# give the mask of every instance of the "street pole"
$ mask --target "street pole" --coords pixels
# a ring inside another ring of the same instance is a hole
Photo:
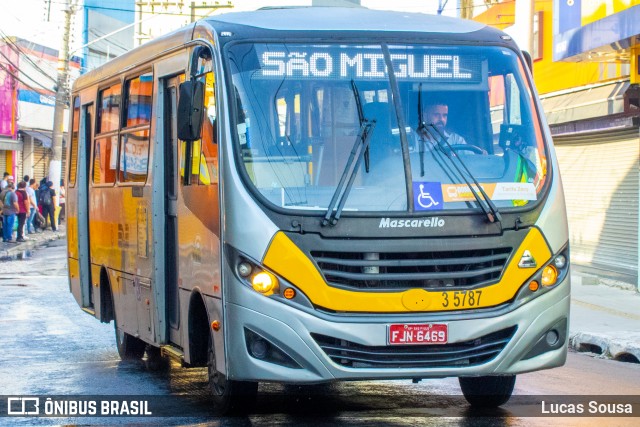
[[[68,93],[67,83],[69,71],[69,44],[71,21],[73,10],[71,4],[71,0],[64,0],[64,11],[65,17],[63,35],[59,51],[57,73],[57,82],[54,111],[52,143],[52,156],[49,165],[48,179],[53,182],[53,187],[59,196],[59,192],[62,164],[62,147],[64,127],[64,111],[67,103]],[[56,206],[59,204],[56,200]]]
[[[533,21],[535,6],[535,0],[516,0],[515,7],[515,27],[517,27],[516,34],[513,34],[515,40],[521,50],[527,50],[533,57]]]

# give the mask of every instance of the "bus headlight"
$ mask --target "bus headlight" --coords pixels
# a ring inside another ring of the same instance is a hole
[[[278,281],[276,277],[272,274],[266,271],[261,271],[253,276],[251,280],[252,286],[254,290],[264,295],[271,295],[277,290],[278,286]]]
[[[541,280],[541,284],[546,287],[552,286],[556,284],[558,277],[558,271],[554,265],[550,264],[542,269]]]
[[[561,254],[554,259],[554,264],[557,269],[562,269],[566,266],[567,262],[567,259],[565,255]]]

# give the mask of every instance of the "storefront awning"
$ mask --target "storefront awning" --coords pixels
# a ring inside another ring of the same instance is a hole
[[[52,144],[52,137],[51,132],[45,132],[33,130],[23,130],[19,131],[21,132],[32,137],[32,138],[37,139],[42,142],[42,145],[47,148],[50,148]]]
[[[0,150],[11,151],[21,151],[23,146],[21,141],[5,137],[0,137]]]
[[[624,96],[630,85],[628,81],[619,81],[611,83],[602,84],[550,94],[542,95],[541,100],[549,125],[553,125],[608,116],[624,112]]]

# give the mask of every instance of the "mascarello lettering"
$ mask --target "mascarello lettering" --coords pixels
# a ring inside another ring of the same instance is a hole
[[[381,218],[379,225],[379,228],[420,228],[443,227],[445,223],[444,219],[437,217],[428,218],[424,219],[393,219],[386,217],[388,218]]]

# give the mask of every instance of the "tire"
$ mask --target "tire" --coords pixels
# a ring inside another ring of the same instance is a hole
[[[214,410],[217,415],[238,414],[250,412],[254,408],[257,397],[258,383],[231,380],[227,380],[223,374],[217,370],[215,359],[215,351],[212,339],[210,335],[208,346],[208,370],[209,388],[214,406]]]
[[[112,304],[114,316],[114,327],[116,340],[117,350],[121,359],[124,360],[138,360],[142,358],[144,354],[146,346],[145,342],[125,332],[118,327],[117,319],[115,315],[115,306]]]
[[[472,407],[481,408],[495,408],[507,402],[512,395],[516,379],[514,374],[509,376],[493,376],[471,377],[460,377],[459,381],[462,392],[465,398]]]

